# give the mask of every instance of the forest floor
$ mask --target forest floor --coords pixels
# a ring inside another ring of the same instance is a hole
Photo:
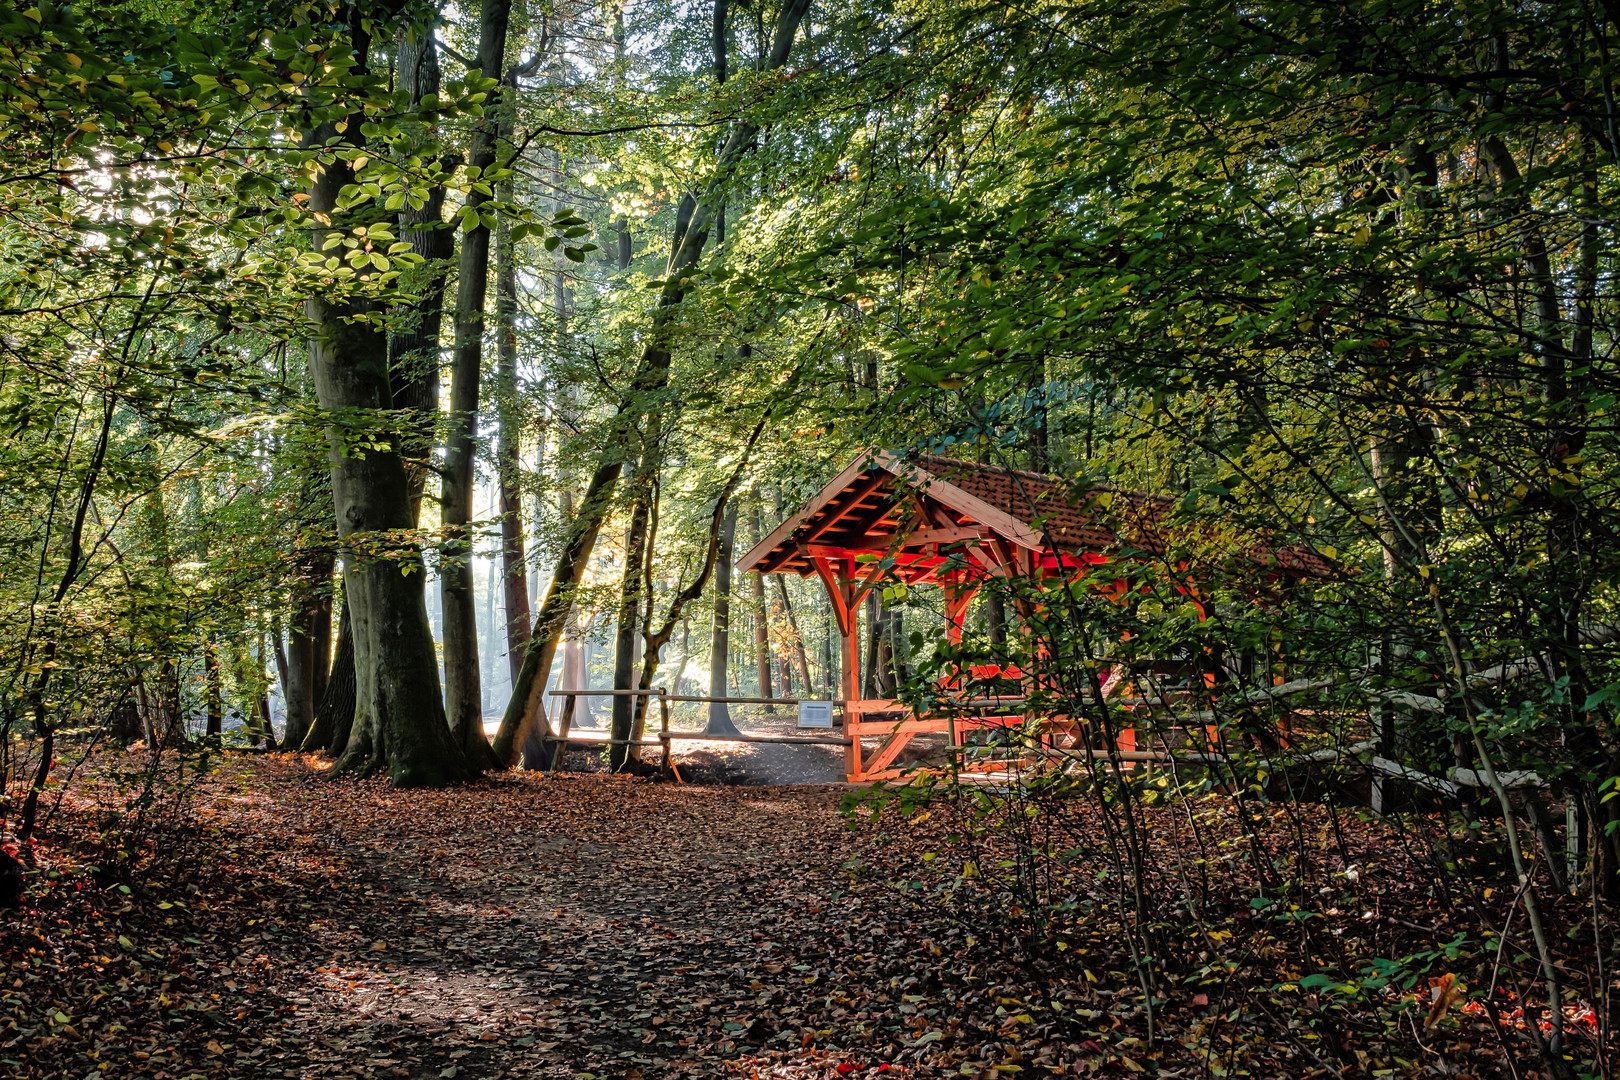
[[[1506,1075],[1503,1039],[1476,1008],[1419,1030],[1436,977],[1533,978],[1533,963],[1493,941],[1499,906],[1443,901],[1424,878],[1422,845],[1364,817],[1303,812],[1298,823],[1339,885],[1322,887],[1309,934],[1295,912],[1264,918],[1241,881],[1208,898],[1209,933],[1191,935],[1184,980],[1160,991],[1151,1046],[1124,938],[1105,905],[1084,901],[1070,928],[1067,977],[1044,987],[932,892],[959,873],[942,844],[948,814],[872,818],[839,813],[844,786],[678,785],[606,775],[504,775],[445,791],[394,791],[381,782],[328,781],[317,758],[230,755],[193,784],[181,813],[172,788],[143,787],[134,752],[108,754],[53,790],[25,908],[0,911],[0,1077],[94,1080],[398,1077],[473,1080],[538,1077],[620,1080],[711,1076],[808,1080],[1039,1076],[1474,1077]],[[1416,982],[1351,999],[1277,983],[1321,966],[1348,973],[1404,956]],[[1220,850],[1242,851],[1242,834],[1212,805],[1199,811]],[[118,848],[150,852],[141,872],[120,878],[94,866]],[[1154,819],[1159,843],[1184,844],[1182,813]],[[1557,924],[1578,928],[1583,913],[1576,897]],[[1577,947],[1569,971],[1592,970]],[[1585,1002],[1601,991],[1577,980]]]
[[[957,956],[963,932],[941,916],[922,921],[902,894],[865,870],[897,839],[850,827],[837,812],[841,788],[668,785],[608,776],[501,777],[453,790],[397,792],[383,785],[328,782],[304,759],[231,757],[197,792],[195,833],[170,865],[92,898],[94,876],[60,859],[55,880],[31,889],[31,911],[1,915],[8,985],[0,991],[0,1074],[41,1078],[336,1077],[340,1076],[649,1078],[671,1076],[884,1077],[974,1074],[1020,1058],[1031,1039],[1016,1023],[992,1062],[937,1045],[976,1014],[991,1035],[1025,1007],[1000,980],[984,980],[970,965],[939,971],[935,955]],[[69,797],[51,825],[59,842],[95,825],[87,805]]]

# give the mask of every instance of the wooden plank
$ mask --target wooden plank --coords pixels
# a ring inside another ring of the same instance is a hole
[[[748,735],[744,734],[735,735],[672,731],[667,733],[660,733],[659,740],[765,743],[814,744],[846,746],[851,741],[847,738],[831,736]]]
[[[880,556],[893,560],[893,570],[930,571],[947,564],[949,560],[945,557],[924,552],[909,553],[895,550],[887,545],[880,547],[875,544],[869,548],[853,548],[816,544],[801,545],[799,549],[804,556],[812,561],[817,558],[854,560],[859,556]]]
[[[862,712],[899,711],[910,711],[903,702],[893,699],[859,699],[846,702],[846,706],[856,708]]]
[[[550,691],[550,696],[556,697],[621,696],[662,696],[665,692],[663,688],[653,688],[648,690],[632,689],[603,689],[599,690],[585,689],[561,689]]]
[[[896,731],[904,731],[914,733],[930,733],[946,731],[951,721],[946,717],[929,717],[920,719],[916,718],[897,721],[878,721],[846,723],[844,727],[846,735],[858,735],[862,737],[882,737]]]
[[[887,473],[879,472],[868,476],[854,484],[849,494],[842,493],[832,502],[841,504],[836,511],[797,541],[801,546],[806,545],[841,521],[846,520],[847,515],[858,508],[865,499],[884,485],[891,478]]]
[[[860,476],[876,466],[882,468],[882,463],[863,453],[817,493],[800,512],[786,519],[744,555],[735,565],[736,572],[742,573],[752,569],[775,549],[785,543],[802,524],[840,496],[855,483]],[[880,485],[887,475],[880,475],[873,487]],[[856,499],[870,492],[869,488]]]
[[[672,702],[751,704],[797,705],[801,700],[786,698],[740,697],[722,697],[687,695],[669,695],[663,699]]]
[[[910,741],[916,732],[907,729],[903,725],[891,732],[887,739],[880,745],[867,766],[868,774],[881,773],[887,768]]]
[[[612,739],[608,736],[582,735],[578,733],[572,733],[564,739],[559,735],[548,736],[546,741],[550,743],[565,742],[570,745],[630,745],[648,747],[657,747],[661,745],[659,740]]]
[[[1007,540],[1027,549],[1041,552],[1045,547],[1040,535],[1032,527],[923,469],[884,454],[879,462],[906,484],[925,493],[929,498],[970,519],[988,527]]]

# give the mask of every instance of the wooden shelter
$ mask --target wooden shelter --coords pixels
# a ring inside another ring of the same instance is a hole
[[[842,692],[847,776],[853,782],[895,776],[894,761],[914,735],[943,732],[956,745],[970,730],[1021,722],[1010,701],[999,712],[991,706],[968,717],[911,716],[900,701],[861,698],[857,632],[858,609],[867,592],[888,582],[941,585],[945,592],[948,637],[959,641],[968,604],[987,577],[1059,577],[1105,562],[1125,543],[1137,551],[1160,554],[1171,540],[1167,497],[1095,488],[1078,501],[1060,478],[940,457],[905,458],[874,450],[860,456],[738,561],[738,571],[816,575],[826,588],[842,639]],[[1327,567],[1308,553],[1283,549],[1256,551],[1262,572],[1276,579],[1320,572]],[[862,739],[881,740],[869,755]]]

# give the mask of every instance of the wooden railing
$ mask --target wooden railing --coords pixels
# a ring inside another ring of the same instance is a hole
[[[551,696],[572,699],[597,696],[608,697],[626,696],[657,699],[660,707],[660,730],[655,740],[570,736],[572,710],[565,709],[557,733],[543,738],[542,745],[556,744],[548,772],[557,772],[567,744],[661,746],[663,751],[661,771],[679,781],[679,772],[671,757],[671,744],[675,741],[730,741],[750,743],[814,744],[848,746],[851,737],[737,733],[733,734],[671,730],[670,705],[678,702],[740,704],[799,705],[799,698],[727,697],[668,694],[664,688],[611,690],[561,689],[551,691]]]

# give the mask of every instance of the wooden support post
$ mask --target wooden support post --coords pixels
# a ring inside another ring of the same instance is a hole
[[[842,691],[844,702],[845,734],[848,740],[845,750],[845,777],[852,782],[858,780],[861,774],[861,746],[858,732],[861,716],[859,709],[860,693],[858,644],[857,637],[859,602],[865,590],[856,588],[854,561],[844,560],[843,573],[825,556],[811,556],[806,546],[800,545],[800,553],[811,560],[827,592],[840,633],[842,645]]]
[[[964,582],[957,580],[945,583],[947,638],[952,644],[959,644],[963,635],[965,617],[968,606],[978,590],[979,584],[975,581]]]
[[[561,763],[566,753],[567,742],[575,709],[571,708],[565,708],[559,723],[559,727],[554,744],[552,761],[548,770],[551,775],[559,772]],[[570,704],[576,701],[575,697],[571,695],[569,699]]]
[[[853,783],[861,777],[862,765],[862,749],[859,731],[861,723],[859,673],[859,648],[856,631],[856,619],[852,613],[848,627],[842,630],[843,656],[843,679],[845,735],[849,740],[845,750],[845,766],[846,778]]]
[[[670,720],[669,703],[667,697],[661,696],[660,701],[661,740],[663,745],[663,757],[661,770],[666,777],[671,775],[673,765],[671,757],[671,742],[669,738],[670,726]]]

